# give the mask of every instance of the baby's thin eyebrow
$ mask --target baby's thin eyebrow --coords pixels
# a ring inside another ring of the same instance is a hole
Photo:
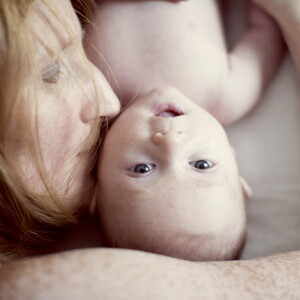
[[[197,176],[197,174],[195,174],[191,180],[200,187],[204,188],[207,187],[207,188],[210,187],[222,184],[225,182],[228,177],[226,173],[223,169],[222,171],[210,173],[211,174],[207,174],[204,176]]]

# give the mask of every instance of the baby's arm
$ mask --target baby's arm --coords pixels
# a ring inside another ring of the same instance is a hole
[[[220,107],[220,120],[228,124],[238,119],[248,112],[256,103],[268,82],[272,79],[281,61],[284,51],[284,43],[279,30],[274,21],[265,13],[254,5],[252,3],[249,8],[249,23],[248,28],[242,38],[229,54],[228,61],[228,73],[224,75],[228,77],[224,80],[223,94],[221,95],[222,103]]]
[[[283,32],[291,54],[298,71],[299,76],[300,74],[300,39],[299,35],[300,29],[300,2],[297,0],[254,0],[254,2],[270,14],[279,24]]]

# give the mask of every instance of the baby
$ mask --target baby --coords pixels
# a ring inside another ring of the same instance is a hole
[[[112,125],[105,140],[98,167],[99,180],[97,205],[99,217],[107,246],[142,250],[195,261],[230,259],[236,258],[244,244],[246,223],[245,212],[245,198],[249,197],[250,191],[247,185],[239,176],[234,154],[227,139],[226,134],[219,122],[206,111],[174,89],[166,88],[154,90],[149,94],[137,100],[122,112]]]
[[[252,6],[249,13],[250,27],[243,38],[230,54],[226,49],[218,3],[212,0],[194,1],[190,0],[179,4],[163,2],[102,2],[96,12],[95,21],[100,30],[87,28],[90,43],[95,43],[110,67],[107,71],[102,59],[87,46],[90,56],[109,78],[114,75],[117,81],[110,81],[121,98],[123,107],[127,106],[136,95],[140,98],[128,106],[115,121],[107,134],[98,169],[99,178],[97,208],[108,246],[143,250],[191,260],[220,260],[236,258],[241,250],[245,239],[245,198],[249,197],[250,190],[245,181],[240,178],[233,152],[222,127],[217,119],[224,124],[228,124],[240,118],[254,105],[263,89],[275,72],[283,52],[283,43],[277,27],[268,16]],[[140,97],[156,86],[172,85],[189,97],[171,88],[154,89],[150,94]]]
[[[212,114],[224,125],[229,124],[237,120],[247,113],[255,104],[259,98],[261,93],[274,74],[281,60],[283,49],[283,41],[279,31],[270,17],[253,5],[249,5],[247,16],[248,23],[244,34],[237,44],[229,51],[226,42],[219,1],[212,0],[164,1],[114,1],[98,1],[93,22],[94,24],[86,28],[87,37],[85,45],[88,54],[91,59],[104,73],[120,99],[124,107],[134,99],[158,87],[172,86],[179,90],[194,102]],[[230,1],[220,1],[223,6],[227,5]]]

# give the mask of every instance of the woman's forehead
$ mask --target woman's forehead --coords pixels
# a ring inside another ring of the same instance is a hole
[[[81,35],[81,28],[73,8],[69,0],[52,0],[50,1],[36,0],[30,10],[26,19],[26,23],[33,38],[37,43],[41,45],[40,50],[41,54],[46,53],[51,56],[56,54],[66,47],[72,42],[74,38]]]

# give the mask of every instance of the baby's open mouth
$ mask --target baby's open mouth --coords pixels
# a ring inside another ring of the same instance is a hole
[[[183,110],[178,105],[171,103],[163,103],[165,104],[160,104],[155,110],[155,116],[159,117],[170,118],[179,116],[184,114]]]

